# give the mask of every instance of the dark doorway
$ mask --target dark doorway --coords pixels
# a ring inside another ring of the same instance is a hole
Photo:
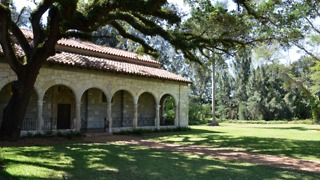
[[[57,129],[70,129],[71,110],[71,104],[58,104],[57,121]]]

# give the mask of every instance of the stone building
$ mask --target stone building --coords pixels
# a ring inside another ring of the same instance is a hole
[[[86,132],[95,131],[117,132],[123,130],[131,130],[135,128],[145,128],[149,129],[175,127],[184,127],[188,126],[188,85],[190,81],[160,68],[161,64],[149,58],[143,57],[134,53],[108,47],[100,46],[87,42],[70,39],[60,39],[56,46],[56,55],[49,58],[41,70],[35,85],[33,94],[31,98],[23,124],[22,131],[50,131],[70,129],[79,130]],[[9,67],[4,58],[1,47],[0,48],[0,120],[1,122],[3,110],[11,95],[11,83],[16,79],[16,75]],[[32,40],[31,33],[28,37]],[[27,30],[24,34],[29,35]]]

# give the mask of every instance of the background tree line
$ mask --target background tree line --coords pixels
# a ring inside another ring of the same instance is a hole
[[[319,88],[317,88],[319,81],[319,63],[309,56],[304,56],[290,64],[284,64],[277,61],[270,63],[264,63],[254,66],[253,60],[251,56],[251,52],[245,50],[235,57],[233,61],[229,63],[222,63],[217,68],[218,70],[216,78],[217,82],[216,105],[217,109],[216,116],[221,120],[283,120],[306,119],[312,118],[312,104],[300,89],[287,81],[283,73],[290,74],[290,77],[297,79],[307,88],[316,90],[314,95],[319,96]],[[209,110],[211,97],[204,99],[199,96],[199,91],[206,91],[206,89],[202,89],[198,86],[192,92],[189,114],[191,121],[201,121],[205,122],[211,115]]]

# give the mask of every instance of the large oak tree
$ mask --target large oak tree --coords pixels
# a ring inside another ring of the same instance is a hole
[[[27,38],[12,16],[12,8],[10,8],[11,0],[1,0],[0,7],[0,42],[6,61],[17,76],[17,80],[12,83],[12,96],[3,113],[2,123],[0,129],[0,138],[15,140],[20,137],[22,122],[24,118],[30,97],[40,69],[48,57],[55,54],[55,45],[60,38],[65,37],[89,38],[93,32],[102,26],[109,25],[113,26],[124,38],[130,39],[139,43],[143,46],[146,53],[155,54],[155,50],[144,41],[143,37],[132,34],[123,26],[130,26],[146,36],[150,36],[159,35],[169,42],[178,49],[188,58],[195,59],[190,50],[195,47],[193,41],[202,42],[204,39],[200,37],[194,38],[188,33],[179,32],[176,30],[180,22],[180,18],[175,8],[168,4],[166,0],[103,0],[91,0],[87,1],[75,0],[43,0],[38,4],[29,17],[33,35],[32,42]],[[23,57],[18,56],[16,50],[17,45],[21,48],[24,53]],[[47,21],[42,21],[42,18],[47,18]]]

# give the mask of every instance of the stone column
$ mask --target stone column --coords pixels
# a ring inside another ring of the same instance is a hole
[[[180,126],[180,124],[179,113],[180,109],[178,105],[176,106],[175,107],[175,116],[174,125],[178,127]]]
[[[134,105],[134,111],[133,124],[133,128],[137,128],[138,124],[138,103],[135,102]]]
[[[39,100],[38,103],[38,110],[37,125],[37,132],[40,132],[42,130],[44,122],[43,119],[43,101]]]
[[[112,105],[111,100],[109,103],[108,101],[107,108],[107,120],[109,124],[108,131],[109,135],[110,134],[114,133],[112,131]]]
[[[160,127],[160,110],[161,106],[160,105],[156,105],[156,114],[155,123],[156,129],[159,129]]]
[[[74,128],[76,131],[80,131],[81,127],[81,100],[79,99],[76,100],[75,109],[75,115]]]
[[[134,108],[133,123],[132,124],[133,128],[137,128],[138,124],[138,98],[136,95],[133,100],[134,102]]]

